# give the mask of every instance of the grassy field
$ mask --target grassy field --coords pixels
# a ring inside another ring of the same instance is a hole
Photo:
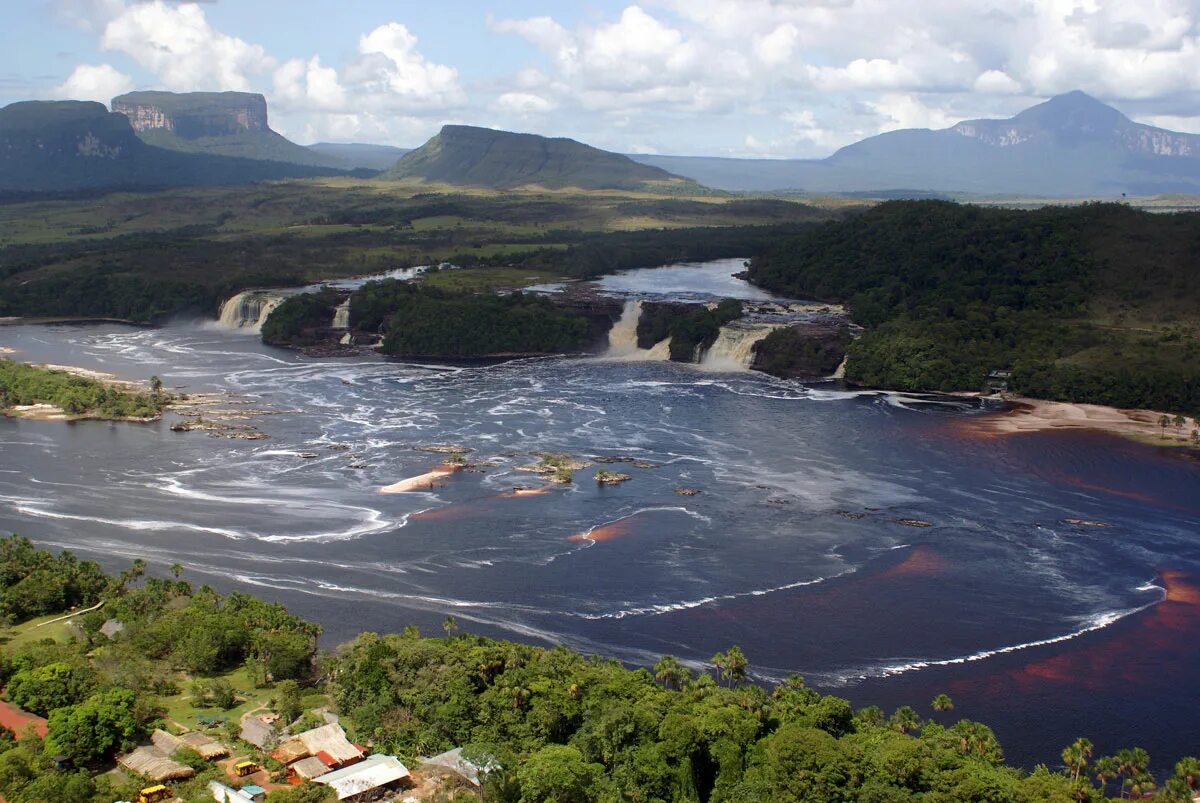
[[[234,689],[239,703],[233,708],[226,710],[213,707],[199,707],[193,704],[189,686],[193,679],[181,674],[179,682],[182,692],[177,695],[160,697],[159,701],[166,711],[166,719],[192,729],[200,728],[199,717],[204,716],[224,717],[231,721],[239,721],[244,714],[266,707],[276,694],[274,688],[256,688],[247,669],[241,668],[234,671],[205,680],[224,680]],[[332,704],[327,696],[318,692],[310,692],[301,699],[306,710]]]
[[[53,622],[53,620],[59,619],[64,615],[60,613],[33,619],[0,632],[0,645],[11,650],[20,648],[28,644],[49,638],[59,642],[67,641],[72,638],[76,630],[73,621],[69,619]],[[54,624],[44,624],[52,621]]]

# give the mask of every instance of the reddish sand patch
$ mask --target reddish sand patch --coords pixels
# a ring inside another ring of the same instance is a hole
[[[1064,643],[1059,654],[975,679],[958,680],[950,686],[965,693],[982,690],[991,695],[1024,694],[1057,688],[1104,693],[1144,687],[1148,684],[1166,687],[1190,682],[1188,675],[1197,657],[1197,646],[1200,642],[1200,587],[1193,576],[1174,570],[1164,570],[1159,574],[1166,593],[1163,601],[1101,631]]]
[[[901,578],[907,578],[939,574],[947,570],[949,565],[946,559],[939,554],[931,547],[927,545],[917,545],[902,562],[874,576],[874,581]]]
[[[45,737],[48,731],[47,726],[47,720],[34,714],[25,711],[7,702],[0,701],[0,724],[14,732],[19,739],[24,735],[31,723],[34,727],[35,731],[39,737]]]
[[[575,534],[569,537],[568,541],[579,542],[585,541],[600,542],[607,541],[632,534],[638,513],[630,516],[599,526],[585,532]]]

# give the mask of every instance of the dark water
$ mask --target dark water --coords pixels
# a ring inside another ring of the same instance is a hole
[[[16,348],[21,359],[79,365],[199,389],[228,389],[287,412],[257,420],[270,439],[249,443],[169,432],[168,423],[145,425],[0,420],[0,527],[116,565],[139,556],[161,566],[180,561],[194,581],[253,590],[324,624],[331,645],[363,629],[394,630],[412,622],[433,633],[449,612],[469,631],[573,647],[644,664],[667,652],[697,663],[736,642],[762,681],[800,672],[813,684],[862,704],[918,706],[945,690],[958,703],[954,714],[992,723],[1017,763],[1056,762],[1062,745],[1088,734],[1102,752],[1140,743],[1163,764],[1200,749],[1195,727],[1200,698],[1190,692],[1200,678],[1200,464],[1179,454],[1096,435],[978,436],[969,406],[780,381],[753,374],[712,374],[673,364],[551,358],[475,368],[406,365],[374,359],[309,359],[206,324],[180,323],[159,330],[106,326],[0,327],[0,345]],[[538,483],[519,470],[535,450],[636,457],[658,468],[616,467],[635,476],[622,486],[599,488],[585,469],[572,486],[516,497],[511,487]],[[498,465],[484,473],[460,473],[432,492],[381,496],[378,487],[430,470],[440,459],[413,445],[463,443]],[[1109,528],[1067,526],[1066,517],[1107,521]],[[905,527],[897,519],[926,519],[932,527]],[[692,498],[673,493],[684,485],[702,491]]]

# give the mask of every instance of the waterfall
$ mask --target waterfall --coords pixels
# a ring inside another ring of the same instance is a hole
[[[331,329],[332,328],[336,330],[344,330],[349,328],[350,299],[348,298],[338,306],[335,310]]]
[[[844,379],[846,370],[847,358],[843,356],[843,359],[836,369],[831,378],[836,379]]]
[[[605,354],[606,358],[628,361],[669,361],[669,337],[663,340],[650,349],[639,348],[637,342],[637,328],[642,312],[642,301],[627,300],[624,305],[622,315],[610,330],[608,336],[609,346]]]
[[[219,316],[219,324],[225,328],[240,329],[257,333],[271,312],[279,306],[285,299],[283,295],[267,291],[244,291],[227,300],[222,304]]]
[[[776,329],[784,325],[777,323],[751,323],[738,321],[721,327],[718,337],[707,351],[700,357],[699,363],[704,369],[719,371],[743,371],[749,369],[753,361],[755,345]]]
[[[621,316],[609,331],[607,357],[626,357],[634,355],[639,351],[637,343],[637,328],[642,310],[642,302],[634,300],[626,300]]]

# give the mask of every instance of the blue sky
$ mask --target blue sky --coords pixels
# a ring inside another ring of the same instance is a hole
[[[453,0],[437,3],[370,0],[9,0],[4,11],[5,46],[0,56],[0,102],[49,97],[107,100],[128,89],[260,91],[268,97],[273,127],[299,142],[330,140],[417,145],[448,121],[575,137],[616,150],[739,156],[821,156],[865,136],[902,127],[942,127],[970,117],[1005,116],[1057,93],[1082,88],[1144,122],[1200,132],[1200,3],[1195,0],[783,0],[644,0],[640,3]]]

